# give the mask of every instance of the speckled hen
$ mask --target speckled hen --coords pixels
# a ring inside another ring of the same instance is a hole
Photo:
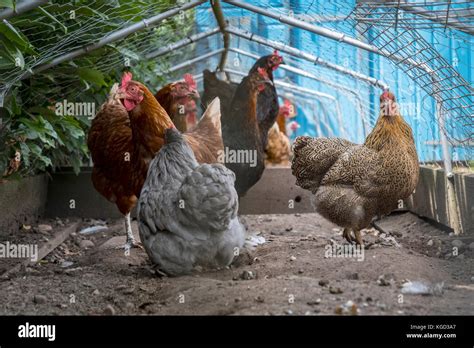
[[[411,128],[400,115],[394,94],[386,90],[380,97],[380,116],[374,128],[361,146],[340,138],[313,138],[305,136],[297,138],[293,146],[294,156],[292,164],[292,173],[297,178],[296,185],[315,193],[314,204],[317,210],[323,217],[344,228],[343,236],[349,241],[355,241],[359,244],[363,244],[360,230],[368,227],[374,217],[390,213],[397,206],[397,202],[410,196],[414,190],[418,181],[419,170],[418,159]]]

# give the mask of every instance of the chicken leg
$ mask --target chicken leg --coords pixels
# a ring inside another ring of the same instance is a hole
[[[351,232],[352,230],[349,228],[344,228],[343,232],[343,236],[348,242],[352,244],[354,242],[355,238],[353,236]]]
[[[136,241],[133,235],[132,229],[131,226],[131,221],[130,212],[128,212],[125,216],[125,220],[126,238],[126,242],[124,246],[125,251],[129,251],[131,248],[135,247],[143,249],[143,247],[141,243]]]
[[[364,245],[360,230],[355,230],[354,232],[355,238],[355,240],[356,244],[357,244],[363,247]]]

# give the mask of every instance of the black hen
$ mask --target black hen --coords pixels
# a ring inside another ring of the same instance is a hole
[[[228,114],[222,115],[222,133],[224,142],[225,156],[222,160],[228,168],[232,170],[236,176],[235,186],[237,193],[241,196],[247,192],[261,177],[265,167],[264,162],[264,148],[262,145],[262,136],[258,122],[257,109],[257,101],[258,95],[273,85],[265,70],[261,68],[257,72],[251,73],[243,79],[236,89]]]
[[[203,106],[214,97],[219,97],[221,101],[221,119],[224,144],[227,149],[235,151],[253,149],[257,155],[255,168],[244,164],[239,165],[226,162],[226,166],[234,171],[236,175],[236,188],[240,197],[261,178],[264,168],[264,154],[268,138],[268,132],[275,122],[279,112],[278,97],[276,90],[273,84],[273,72],[283,62],[283,58],[275,50],[273,54],[261,57],[251,68],[247,77],[243,79],[240,85],[219,80],[215,74],[207,70],[203,71],[204,83],[204,91],[202,95]],[[256,102],[251,101],[249,88],[250,77],[257,74],[262,69],[266,77],[272,82],[259,91]],[[257,104],[254,117],[251,102]]]
[[[258,95],[257,108],[257,117],[259,128],[261,133],[262,145],[265,148],[267,144],[268,132],[275,122],[277,118],[279,111],[278,97],[275,86],[271,85],[266,88],[263,92]],[[263,68],[267,73],[269,78],[273,83],[273,71],[277,69],[280,64],[284,64],[283,59],[275,49],[274,54],[261,57],[253,66],[250,70],[249,74],[257,72],[258,68]]]

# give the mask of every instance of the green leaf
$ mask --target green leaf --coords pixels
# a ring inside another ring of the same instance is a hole
[[[6,49],[7,56],[11,58],[11,60],[14,64],[22,69],[24,68],[24,64],[25,64],[23,55],[16,45],[15,45],[3,36],[4,40],[3,41],[4,46]],[[0,37],[1,41],[2,37]]]
[[[59,21],[59,20],[44,9],[41,6],[37,8],[54,22],[55,22],[60,25],[60,26],[65,34],[67,34],[68,31],[66,26]]]
[[[11,109],[13,114],[16,115],[20,115],[21,113],[21,107],[17,104],[16,100],[16,96],[14,95],[12,95],[11,100],[12,109]]]
[[[34,106],[27,109],[27,112],[34,114],[38,114],[44,116],[57,117],[57,116],[54,111],[48,108],[39,106]]]
[[[0,8],[5,8],[5,7],[13,9],[14,8],[14,4],[13,0],[0,0]]]
[[[107,85],[104,79],[104,77],[103,73],[98,70],[97,70],[90,68],[79,68],[76,70],[79,77],[85,81],[93,83],[99,86],[105,86]]]
[[[30,165],[30,159],[29,161],[30,155],[30,149],[27,145],[27,144],[23,142],[21,143],[20,144],[20,148],[22,156],[22,160],[24,161],[25,165],[25,166],[29,167]]]
[[[11,25],[8,21],[3,21],[5,22],[0,22],[0,33],[4,34],[9,40],[13,42],[22,47],[26,47],[31,45],[30,44],[25,36],[19,32],[18,32],[16,28]]]

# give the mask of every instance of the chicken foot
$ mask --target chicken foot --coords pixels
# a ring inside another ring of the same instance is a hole
[[[344,228],[343,233],[343,237],[351,244],[355,242],[355,243],[363,246],[364,245],[360,230],[355,230],[355,231],[349,228]]]

